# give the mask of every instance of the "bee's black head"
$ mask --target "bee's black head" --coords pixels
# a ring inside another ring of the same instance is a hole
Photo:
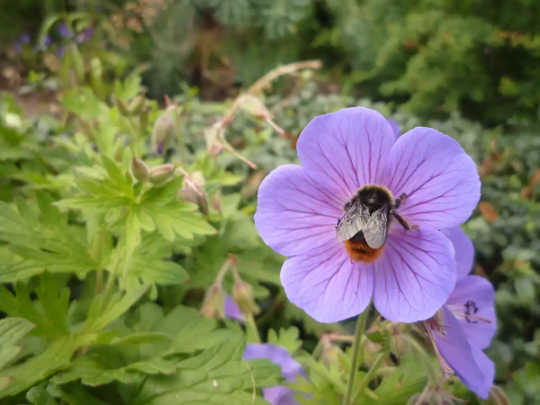
[[[392,202],[391,197],[389,193],[386,189],[376,186],[366,186],[361,188],[357,194],[357,198],[366,206],[367,206],[370,212],[371,213],[379,209],[384,206],[390,207]]]

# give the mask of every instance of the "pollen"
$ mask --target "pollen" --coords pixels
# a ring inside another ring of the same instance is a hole
[[[347,253],[352,260],[361,262],[370,263],[377,259],[382,253],[384,245],[376,249],[370,247],[365,243],[361,241],[353,241],[352,239],[344,242],[345,248]]]

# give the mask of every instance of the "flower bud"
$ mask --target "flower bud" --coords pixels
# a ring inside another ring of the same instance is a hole
[[[234,300],[238,305],[243,313],[252,314],[256,314],[260,311],[254,300],[253,295],[252,289],[251,285],[241,280],[236,280],[233,289],[233,296]]]
[[[224,311],[225,294],[220,284],[213,283],[209,288],[206,293],[201,310],[201,314],[209,318],[215,318],[224,319],[225,316]]]
[[[138,180],[141,181],[147,181],[150,176],[150,170],[146,164],[142,160],[137,158],[134,156],[132,159],[131,167],[133,176]]]
[[[185,201],[194,203],[198,205],[201,212],[207,215],[208,211],[208,199],[206,193],[204,189],[205,181],[201,172],[195,172],[191,174],[184,177],[184,181],[182,187],[178,191],[177,198]]]
[[[177,107],[174,105],[169,105],[165,110],[163,114],[155,121],[152,134],[152,146],[155,151],[161,154],[166,147],[168,142],[173,137],[176,128],[175,121],[175,115],[177,111]]]
[[[150,181],[154,184],[161,184],[167,180],[173,175],[175,168],[174,164],[164,164],[150,169]]]

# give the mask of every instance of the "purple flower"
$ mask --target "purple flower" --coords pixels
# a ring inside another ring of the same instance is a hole
[[[480,194],[480,183],[475,164],[455,140],[431,128],[417,127],[400,136],[382,115],[370,109],[355,107],[317,117],[308,124],[299,137],[297,148],[300,165],[283,165],[271,172],[260,185],[255,223],[262,239],[277,252],[288,257],[281,270],[281,281],[290,300],[320,322],[335,322],[360,314],[373,298],[377,310],[386,318],[393,321],[412,322],[429,318],[444,304],[454,287],[456,278],[454,248],[449,240],[439,229],[453,227],[465,221],[477,204]],[[375,243],[367,243],[364,232],[359,232],[346,241],[337,235],[336,225],[359,197],[359,190],[369,191],[374,185],[386,208],[392,207],[368,229],[366,224],[376,216],[373,204],[358,220]],[[395,197],[402,202],[397,206]],[[389,226],[385,227],[385,217]]]
[[[235,301],[228,295],[225,295],[224,308],[224,312],[226,317],[242,322],[246,321],[245,320],[245,317]]]
[[[81,44],[86,42],[90,40],[93,34],[93,28],[91,27],[89,27],[85,29],[77,35],[77,42]]]
[[[51,44],[52,40],[50,35],[46,35],[43,41],[42,48],[43,49],[47,49],[50,44]]]
[[[20,36],[14,41],[14,46],[17,52],[19,52],[21,51],[23,46],[29,44],[31,38],[29,34],[27,33],[25,33]]]
[[[458,279],[454,290],[440,312],[433,318],[424,322],[427,331],[434,343],[439,359],[444,371],[453,370],[466,386],[482,398],[487,399],[494,379],[494,364],[483,352],[493,338],[496,328],[496,320],[494,306],[494,290],[491,284],[483,278],[469,274],[473,261],[473,244],[458,226],[444,232],[454,244],[456,252]]]
[[[63,46],[59,46],[61,47],[58,47],[56,53],[58,58],[63,58],[63,57],[65,53],[65,48]]]
[[[249,359],[264,358],[268,359],[273,363],[280,366],[282,370],[282,376],[288,381],[292,381],[299,375],[305,375],[301,365],[296,361],[292,357],[286,349],[282,347],[270,344],[247,344],[243,357],[245,359]],[[285,386],[279,385],[277,386],[262,389],[264,398],[273,405],[294,405],[298,403],[294,398],[292,390]]]
[[[65,22],[61,22],[63,23],[60,23],[57,29],[57,30],[61,37],[66,38],[71,38],[73,34],[71,30]]]

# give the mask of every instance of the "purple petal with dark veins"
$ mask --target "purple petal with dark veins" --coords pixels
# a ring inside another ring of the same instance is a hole
[[[318,322],[337,322],[357,315],[364,311],[371,299],[373,290],[373,272],[369,266],[351,260],[346,254],[343,245],[339,242],[335,241],[325,246],[313,249],[300,255],[288,258],[283,265],[281,272],[281,281],[289,300],[301,308]]]
[[[480,183],[476,166],[472,160],[455,140],[431,128],[417,127],[398,137],[387,159],[384,180],[385,184],[393,193],[396,198],[405,193],[407,197],[399,209],[399,213],[410,223],[420,227],[427,226],[438,229],[449,228],[464,222],[471,214],[480,197]]]
[[[494,371],[493,363],[487,357],[479,348],[470,345],[460,323],[452,314],[449,310],[443,307],[444,331],[443,335],[433,329],[433,334],[437,348],[442,356],[464,384],[482,398],[487,399],[491,387],[493,383]]]
[[[336,225],[338,220],[342,215],[342,205],[345,201],[340,201],[328,192],[321,189],[308,178],[304,169],[297,165],[283,165],[274,170],[267,176],[259,187],[257,211],[254,218],[257,229],[264,242],[277,252],[287,256],[300,254],[313,248],[326,245],[332,241],[336,241]]]
[[[323,188],[346,202],[355,194],[360,187],[369,184],[380,184],[383,172],[384,163],[395,140],[395,136],[391,126],[381,114],[373,110],[360,107],[353,107],[316,117],[307,125],[300,135],[297,145],[298,157],[307,174]]]
[[[495,296],[494,289],[489,281],[479,276],[471,275],[460,280],[456,285],[445,306],[455,314],[461,324],[464,331],[471,344],[481,349],[488,347],[496,331],[496,318],[494,304]]]
[[[414,322],[430,318],[446,302],[455,285],[456,277],[454,254],[453,246],[446,236],[439,231],[424,229],[407,231],[395,224],[391,229],[382,257],[371,264],[375,277],[374,300],[375,306],[382,316],[394,322]]]

